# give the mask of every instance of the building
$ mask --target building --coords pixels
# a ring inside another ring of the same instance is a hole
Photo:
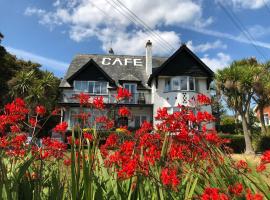
[[[209,85],[213,78],[214,74],[184,43],[171,57],[158,57],[152,56],[152,44],[149,40],[146,44],[146,56],[119,55],[115,55],[111,49],[108,55],[86,54],[80,54],[75,56],[70,65],[60,85],[62,92],[62,97],[59,105],[64,106],[63,115],[63,120],[68,122],[70,128],[75,122],[74,117],[79,111],[79,105],[73,97],[77,94],[83,92],[89,93],[91,96],[102,95],[108,108],[103,112],[109,112],[110,108],[115,104],[115,96],[117,87],[122,87],[126,88],[133,94],[130,100],[120,103],[130,108],[132,112],[132,116],[127,119],[118,118],[119,123],[127,123],[130,128],[138,128],[142,122],[146,120],[155,123],[154,117],[159,107],[167,107],[169,112],[173,112],[176,108],[178,104],[189,105],[189,100],[198,93],[202,93],[209,96]],[[92,110],[91,113],[95,115],[105,114],[98,111]],[[203,108],[211,113],[211,106]]]
[[[265,126],[269,126],[270,124],[270,106],[266,106],[263,110],[263,117],[265,124]],[[260,121],[260,112],[257,105],[256,105],[253,110],[254,114],[257,118],[258,120],[259,121]],[[261,127],[261,123],[259,122],[258,125],[259,126]]]

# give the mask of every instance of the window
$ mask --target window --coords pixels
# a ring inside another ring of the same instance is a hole
[[[74,81],[74,88],[76,91],[87,92],[91,94],[106,94],[108,93],[107,88],[107,82],[95,81]]]
[[[74,81],[74,89],[78,91],[87,92],[88,92],[88,82],[86,81]]]
[[[168,92],[166,91],[171,91],[171,81],[172,80],[169,79],[165,80],[165,91]]]
[[[188,88],[187,84],[188,82],[187,83],[188,78],[189,77],[180,77],[180,90],[188,90]]]
[[[265,125],[269,125],[269,117],[268,113],[265,113],[264,115],[264,119]]]
[[[189,77],[189,89],[190,91],[194,91],[195,89],[195,78],[193,77]]]
[[[195,91],[195,79],[194,77],[184,76],[178,76],[170,79],[165,80],[165,86],[164,91],[166,92],[174,90],[187,91]]]
[[[147,117],[142,115],[143,116],[135,116],[135,128],[139,128],[144,121],[147,121]]]
[[[136,94],[137,92],[137,84],[133,83],[124,83],[123,86],[125,89],[129,90],[130,94],[131,92],[131,97],[130,99],[126,99],[125,102],[126,103],[130,103],[132,104],[138,101],[135,99],[138,98]]]

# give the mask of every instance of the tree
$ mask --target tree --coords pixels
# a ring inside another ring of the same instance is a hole
[[[257,105],[257,108],[259,112],[259,118],[261,126],[261,131],[263,135],[266,135],[267,134],[267,130],[264,119],[264,113],[263,111],[266,106],[270,105],[270,71],[269,73],[270,66],[270,62],[269,62],[265,64],[258,64],[257,68],[258,67],[260,71],[258,74],[258,75],[255,80],[254,87],[254,93],[253,98]]]
[[[236,111],[241,117],[242,125],[244,134],[246,149],[245,153],[249,154],[250,153],[254,153],[251,142],[251,130],[249,124],[248,125],[249,119],[249,112],[251,99],[254,93],[253,85],[255,81],[254,78],[258,73],[258,69],[255,65],[254,59],[245,59],[238,61],[233,62],[230,66],[222,70],[218,70],[216,76],[216,80],[217,88],[225,98],[225,100],[228,106]]]

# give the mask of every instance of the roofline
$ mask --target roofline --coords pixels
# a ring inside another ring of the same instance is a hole
[[[106,56],[111,57],[124,56],[139,57],[147,57],[144,55],[137,55],[121,54],[75,54],[75,57],[80,56]],[[160,58],[167,59],[170,57],[166,56],[152,56],[152,58]]]
[[[152,74],[151,75],[148,80],[147,83],[149,86],[151,83],[153,78],[157,76],[165,67],[171,60],[177,56],[177,54],[184,50],[188,50],[187,51],[196,61],[200,63],[203,67],[211,76],[212,77],[214,77],[214,73],[205,63],[201,61],[201,59],[197,56],[184,44],[182,44],[180,48],[171,56]]]
[[[92,58],[78,70],[69,77],[67,78],[66,79],[68,83],[70,81],[75,77],[90,64],[94,64],[101,72],[111,83],[115,84],[115,81],[100,67]]]

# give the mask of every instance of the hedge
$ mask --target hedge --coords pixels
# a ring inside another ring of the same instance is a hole
[[[226,146],[228,146],[233,149],[233,152],[236,153],[243,153],[245,150],[245,142],[244,135],[226,134],[220,134],[218,135],[222,138],[230,139],[231,142]],[[255,151],[258,152],[263,152],[267,150],[270,150],[270,136],[264,136],[260,137],[255,137],[252,139],[252,143]]]

